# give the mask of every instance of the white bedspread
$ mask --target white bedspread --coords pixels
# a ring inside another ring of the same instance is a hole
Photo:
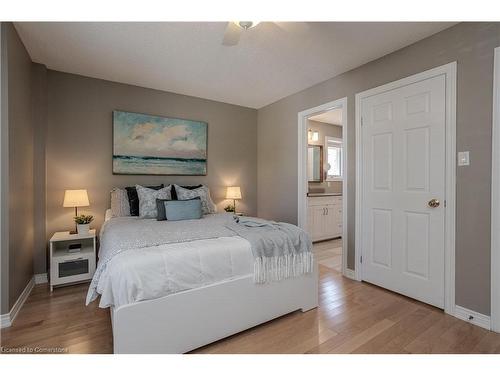
[[[136,302],[158,298],[181,291],[195,288],[234,278],[253,274],[254,261],[249,241],[236,236],[192,241],[128,250],[114,256],[108,263],[99,279],[97,291],[101,296],[99,306],[103,308],[110,306],[116,307]]]

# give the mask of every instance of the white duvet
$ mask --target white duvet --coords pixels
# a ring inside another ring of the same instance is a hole
[[[155,246],[129,250],[119,253],[108,262],[97,284],[97,291],[101,296],[99,306],[103,308],[111,306],[117,307],[136,302],[158,298],[182,291],[199,287],[230,279],[253,274],[253,267],[254,261],[249,241],[240,237],[235,236],[199,240]]]

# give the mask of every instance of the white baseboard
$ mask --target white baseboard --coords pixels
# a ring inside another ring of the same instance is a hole
[[[0,315],[0,328],[5,328],[11,326],[10,315],[10,313],[5,313],[7,314]]]
[[[1,315],[0,324],[0,328],[10,327],[15,319],[18,313],[30,294],[35,285],[35,277],[33,276],[30,280],[21,294],[16,301],[9,313]]]
[[[490,331],[491,327],[490,316],[485,315],[465,308],[460,306],[456,305],[454,311],[454,316],[459,319],[466,321],[470,323],[486,329]]]
[[[34,276],[35,284],[41,284],[48,283],[48,280],[47,273],[42,273],[44,274],[35,274]]]
[[[355,280],[356,280],[356,278],[355,271],[347,268],[345,268],[343,273],[343,277],[344,276],[350,279]]]

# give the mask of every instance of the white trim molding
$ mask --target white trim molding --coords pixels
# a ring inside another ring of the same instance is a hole
[[[347,168],[348,164],[348,141],[347,118],[347,97],[345,97],[299,112],[298,115],[298,196],[298,226],[305,230],[307,226],[307,194],[308,190],[307,171],[307,120],[310,116],[334,109],[342,109],[342,130],[343,152],[342,168],[343,172],[342,181],[342,225],[342,272],[344,276],[351,278],[354,271],[347,268],[348,238],[348,211],[347,207],[348,197],[348,172]]]
[[[494,71],[493,94],[493,111],[492,134],[492,164],[491,227],[491,329],[496,332],[500,332],[500,46],[494,49]]]
[[[12,308],[9,313],[1,315],[0,320],[0,328],[10,327],[14,321],[17,315],[29,296],[35,285],[35,277],[33,276],[28,283],[14,304]]]
[[[486,315],[467,309],[461,306],[456,305],[454,308],[454,316],[457,318],[478,326],[485,329],[490,330],[491,326],[490,321],[490,317]]]
[[[362,162],[361,105],[362,99],[440,75],[445,75],[446,81],[446,169],[445,246],[445,297],[444,308],[446,313],[454,316],[455,302],[455,242],[456,166],[456,89],[457,62],[453,62],[356,94],[355,99],[355,139],[356,149],[355,212],[355,270],[356,280],[363,280],[362,272],[361,257],[363,253],[362,244],[362,220],[361,216],[362,210]]]
[[[11,326],[10,313],[8,313],[0,315],[0,328],[6,328]]]
[[[44,284],[49,282],[48,281],[47,273],[44,273],[40,274],[35,274],[34,277],[34,281],[36,285],[40,284]]]
[[[345,268],[345,271],[344,269],[343,274],[344,276],[353,280],[357,280],[356,279],[355,271],[351,269]]]

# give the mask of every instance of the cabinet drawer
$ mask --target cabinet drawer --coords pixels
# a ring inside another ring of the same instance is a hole
[[[64,257],[56,257],[52,259],[50,271],[50,281],[51,285],[56,285],[92,279],[95,269],[95,258],[93,254],[75,254],[71,257],[66,256]]]
[[[319,197],[308,197],[307,201],[309,206],[328,205],[342,205],[342,197],[340,196],[323,196]]]

